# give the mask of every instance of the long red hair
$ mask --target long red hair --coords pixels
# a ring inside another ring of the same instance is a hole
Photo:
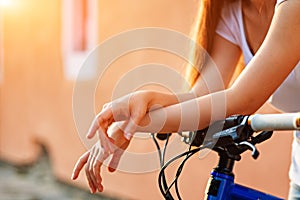
[[[192,55],[192,59],[194,66],[188,65],[186,72],[186,76],[188,81],[191,86],[193,86],[199,76],[199,73],[204,65],[206,61],[207,56],[212,52],[213,39],[220,16],[223,5],[223,0],[200,0],[198,14],[195,21],[192,32],[192,37],[200,48],[194,48]]]

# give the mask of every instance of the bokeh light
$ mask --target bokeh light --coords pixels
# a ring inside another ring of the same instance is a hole
[[[11,5],[12,4],[12,0],[0,0],[0,6],[2,7],[6,7]]]

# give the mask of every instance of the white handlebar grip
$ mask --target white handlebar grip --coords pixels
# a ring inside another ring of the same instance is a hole
[[[262,131],[283,130],[300,130],[300,113],[284,113],[282,114],[255,114],[250,116],[248,120],[248,123],[251,127],[253,131]]]

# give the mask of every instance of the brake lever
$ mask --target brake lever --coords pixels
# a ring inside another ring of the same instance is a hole
[[[255,159],[257,159],[259,155],[259,152],[255,146],[255,145],[247,141],[243,141],[241,142],[236,145],[241,146],[245,145],[247,149],[251,150],[252,152],[252,157]]]

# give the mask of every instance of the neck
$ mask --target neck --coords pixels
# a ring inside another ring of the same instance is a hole
[[[250,0],[250,1],[252,4],[256,9],[256,10],[260,11],[262,8],[265,2],[265,0]]]
[[[276,0],[249,0],[249,3],[256,9],[258,13],[262,13],[263,11],[270,10],[274,9],[276,2]]]

